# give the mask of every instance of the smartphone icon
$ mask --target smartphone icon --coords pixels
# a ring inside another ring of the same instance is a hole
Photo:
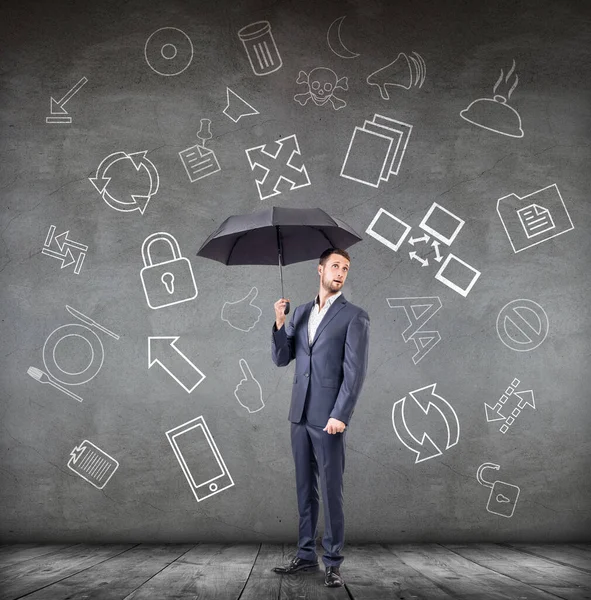
[[[198,503],[199,502],[233,486],[234,482],[211,434],[203,417],[203,415],[165,432],[193,493]]]

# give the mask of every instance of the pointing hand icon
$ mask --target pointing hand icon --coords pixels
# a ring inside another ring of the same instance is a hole
[[[247,296],[235,302],[225,302],[222,308],[221,315],[221,319],[226,322],[232,327],[242,331],[247,332],[254,328],[260,319],[262,311],[259,307],[252,304],[258,295],[258,289],[253,286]]]
[[[265,407],[262,394],[262,389],[259,383],[254,377],[245,359],[240,359],[239,362],[243,377],[235,389],[234,394],[240,405],[247,409],[250,414],[258,411]]]

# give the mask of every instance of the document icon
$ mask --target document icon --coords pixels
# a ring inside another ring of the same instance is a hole
[[[356,127],[352,135],[348,149],[340,172],[340,176],[374,187],[378,187],[381,181],[387,181],[392,174],[397,175],[405,152],[412,129],[411,125],[381,115],[375,114],[372,121],[365,120],[363,127]]]
[[[234,482],[227,468],[203,417],[200,416],[165,433],[179,462],[197,503],[233,486]]]
[[[220,171],[221,169],[215,153],[211,150],[205,147],[206,141],[212,137],[210,127],[211,121],[208,119],[201,119],[201,127],[197,135],[200,141],[199,143],[179,152],[179,154],[191,183]]]
[[[80,445],[74,448],[71,452],[71,457],[67,465],[74,472],[98,489],[103,489],[117,469],[119,465],[118,461],[87,440],[84,440]]]
[[[523,197],[513,194],[500,198],[497,202],[497,211],[513,249],[516,253],[574,229],[570,216],[556,184],[553,184]]]

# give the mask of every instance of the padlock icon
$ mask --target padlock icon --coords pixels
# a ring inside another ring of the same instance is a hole
[[[500,469],[499,465],[492,463],[484,463],[478,468],[477,475],[477,479],[480,484],[491,489],[487,505],[487,511],[497,515],[509,518],[513,516],[515,508],[520,492],[520,487],[497,480],[492,483],[485,480],[482,476],[482,472],[486,469],[490,468],[496,470]]]
[[[141,278],[148,306],[153,309],[157,309],[191,300],[197,296],[198,292],[191,264],[186,257],[182,257],[179,244],[171,234],[164,232],[157,232],[147,237],[142,244],[142,255],[145,266],[141,270]],[[154,263],[151,256],[151,245],[159,240],[170,246],[172,259],[161,262]]]

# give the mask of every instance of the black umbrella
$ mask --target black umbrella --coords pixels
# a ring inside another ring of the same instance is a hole
[[[215,232],[210,235],[197,252],[197,256],[208,258],[230,265],[264,265],[279,264],[282,296],[284,298],[282,266],[318,258],[323,251],[330,247],[345,249],[362,239],[351,227],[339,219],[332,217],[320,208],[295,208],[271,207],[249,214],[232,216],[226,219]],[[289,303],[285,312],[289,313]]]

